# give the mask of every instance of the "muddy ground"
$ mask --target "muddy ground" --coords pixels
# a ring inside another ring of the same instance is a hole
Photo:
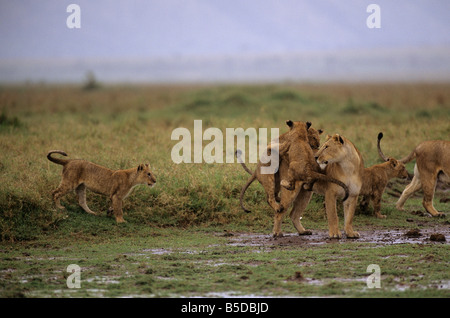
[[[328,238],[328,230],[313,230],[311,235],[304,235],[300,236],[294,233],[285,233],[283,237],[279,238],[274,238],[268,234],[242,233],[228,233],[224,235],[230,236],[231,245],[236,246],[312,246],[326,244],[338,244],[353,241],[364,243],[374,243],[381,246],[387,245],[411,243],[418,244],[449,244],[450,240],[450,223],[444,224],[436,224],[432,225],[428,224],[426,228],[412,229],[381,229],[359,230],[360,238],[356,239],[349,239],[344,236],[340,239],[332,239]]]

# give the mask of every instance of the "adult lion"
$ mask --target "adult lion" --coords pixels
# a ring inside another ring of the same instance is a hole
[[[254,180],[258,180],[264,188],[266,192],[267,201],[272,208],[279,213],[283,209],[278,202],[282,201],[278,195],[280,191],[280,168],[275,174],[263,174],[261,171],[261,167],[265,165],[259,161],[254,172],[250,171],[241,158],[241,151],[238,149],[235,154],[245,171],[251,175],[247,182],[241,190],[240,201],[242,209],[246,212],[250,212],[243,204],[243,198],[247,189]],[[278,143],[276,143],[278,150],[274,149],[274,143],[269,144],[267,148],[268,154],[276,150],[279,154],[279,158],[280,166],[283,161],[288,161],[288,156],[287,151],[289,148],[290,143],[288,142],[294,126],[302,125],[302,122],[293,122],[289,119],[286,123],[290,129],[289,131],[280,135]],[[306,136],[308,146],[311,150],[313,152],[317,151],[320,145],[320,135],[324,131],[314,129],[308,121],[307,138]],[[291,199],[289,203],[293,203]]]
[[[327,137],[327,141],[322,145],[315,155],[315,159],[327,176],[339,180],[345,184],[349,191],[348,198],[343,202],[344,208],[344,232],[348,238],[359,238],[359,233],[353,230],[352,224],[355,210],[359,194],[362,184],[362,179],[364,168],[364,163],[361,155],[356,147],[345,137],[336,134]],[[318,180],[313,185],[312,192],[298,186],[298,181],[294,191],[286,191],[282,186],[281,196],[283,202],[283,194],[292,197],[293,206],[290,217],[299,234],[308,234],[311,232],[304,229],[300,221],[301,217],[311,198],[313,192],[324,195],[330,238],[340,238],[341,236],[338,225],[338,218],[336,208],[336,202],[338,198],[345,198],[346,193],[342,187],[335,183]],[[283,213],[277,213],[275,217],[274,231],[274,235],[280,231]],[[283,159],[280,166],[280,175],[287,175],[288,171],[288,164]]]
[[[243,199],[245,192],[249,186],[254,180],[258,180],[264,188],[267,197],[267,201],[272,208],[276,211],[274,218],[273,236],[278,237],[282,236],[281,229],[281,225],[284,214],[294,203],[293,211],[299,209],[303,211],[312,196],[312,192],[303,189],[301,181],[295,182],[295,189],[292,191],[280,186],[280,179],[288,176],[289,162],[288,154],[280,155],[279,168],[275,174],[261,174],[261,168],[263,164],[259,162],[254,172],[250,171],[241,158],[241,153],[238,149],[236,156],[246,172],[252,175],[242,189],[240,197],[241,206],[245,212],[251,212],[243,206]],[[320,143],[320,136],[324,131],[321,129],[317,130],[311,127],[307,129],[308,135],[308,142],[314,154],[319,149]],[[300,217],[292,218],[292,211],[291,214],[291,219],[299,235],[309,235],[313,233],[309,230],[306,230],[300,222]],[[285,145],[289,138],[292,128],[288,120],[287,123],[290,129],[289,131],[279,136],[280,151]],[[278,202],[286,202],[282,212],[277,205]],[[273,142],[268,147],[268,151],[273,151]],[[307,200],[295,200],[300,195]],[[305,206],[299,206],[299,204],[305,204]]]
[[[437,181],[438,180],[448,184],[450,181],[450,141],[437,140],[425,141],[421,143],[406,157],[400,160],[404,164],[409,162],[415,158],[416,162],[414,168],[414,176],[411,183],[405,189],[396,204],[397,210],[402,210],[406,200],[415,192],[422,189],[424,194],[423,201],[423,205],[427,212],[434,216],[445,216],[445,214],[436,210],[433,205],[433,199]],[[384,159],[386,157],[378,146],[380,157]]]
[[[337,134],[332,137],[328,136],[328,138],[324,145],[319,149],[315,156],[316,161],[324,168],[325,174],[344,183],[347,187],[349,191],[349,198],[344,202],[345,224],[345,232],[348,238],[358,238],[359,234],[353,230],[352,223],[358,197],[362,182],[362,176],[364,165],[361,155],[354,145],[346,138]],[[311,231],[304,228],[300,221],[301,217],[309,202],[312,196],[313,192],[303,188],[301,181],[296,181],[294,191],[287,190],[285,187],[280,187],[281,202],[290,202],[282,212],[276,213],[274,219],[273,236],[276,237],[282,236],[281,228],[281,224],[288,207],[292,204],[293,206],[290,214],[290,218],[294,226],[300,235],[306,235],[311,234]],[[336,183],[334,183],[319,180],[314,183],[312,190],[317,193],[325,195],[325,199],[327,215],[329,226],[329,236],[332,238],[340,238],[341,234],[338,227],[338,219],[336,209],[336,200],[339,198],[344,198],[346,194],[344,189]],[[279,173],[281,179],[288,175],[289,165],[288,160],[281,158]],[[262,183],[266,192],[271,191],[271,188],[267,189],[266,184],[272,187],[270,183]]]
[[[349,188],[349,198],[343,202],[344,208],[344,232],[348,238],[359,238],[359,233],[353,230],[352,224],[355,210],[362,183],[362,179],[364,168],[364,163],[361,155],[357,148],[345,137],[336,134],[328,137],[327,141],[323,144],[315,156],[317,162],[324,170],[326,175],[341,181]],[[329,234],[330,238],[340,238],[341,236],[338,225],[338,218],[336,208],[336,202],[338,198],[343,198],[345,194],[344,190],[335,183],[325,182],[319,180],[314,184],[313,189],[314,192],[325,195],[325,199],[326,211],[329,228]],[[301,214],[301,210],[295,213]]]

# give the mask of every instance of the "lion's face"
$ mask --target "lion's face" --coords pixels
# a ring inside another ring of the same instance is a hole
[[[346,155],[344,143],[344,139],[336,133],[333,137],[329,136],[326,142],[320,147],[315,156],[316,161],[320,166],[323,170],[328,164],[335,162],[339,162]]]
[[[395,177],[400,178],[406,178],[408,177],[408,173],[403,163],[399,162],[394,158],[391,157],[387,160],[389,161],[391,170],[394,172]]]
[[[307,138],[307,132],[311,125],[311,123],[309,122],[304,122],[287,120],[286,123],[290,130],[289,133],[289,135],[294,136],[300,136],[306,138]]]
[[[312,127],[311,126],[308,130],[308,142],[312,149],[314,153],[316,153],[320,147],[320,134],[324,133],[323,132],[320,128],[320,130],[317,130]]]
[[[140,164],[137,169],[138,175],[137,174],[137,179],[138,183],[142,184],[146,184],[151,187],[155,186],[156,181],[156,177],[155,176],[150,169],[150,165],[148,164]]]
[[[317,130],[311,126],[311,122],[307,122],[295,121],[287,120],[286,123],[290,129],[290,135],[303,136],[308,139],[308,143],[309,143],[314,153],[319,149],[320,145],[320,136],[323,132],[323,129]]]

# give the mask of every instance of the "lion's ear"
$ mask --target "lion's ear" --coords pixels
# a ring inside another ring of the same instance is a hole
[[[342,137],[338,134],[337,133],[334,137],[335,140],[341,142],[339,143],[344,144],[344,141]]]
[[[393,168],[395,168],[397,165],[397,160],[396,160],[393,158],[389,158],[388,160]]]
[[[287,127],[288,125],[291,129],[293,126],[293,122],[290,120],[286,120]]]
[[[312,123],[308,121],[306,123],[307,130],[311,127]]]
[[[142,170],[143,170],[143,166],[140,164],[137,169],[138,172]]]
[[[319,136],[320,135],[324,132],[323,129],[319,129],[318,132]]]

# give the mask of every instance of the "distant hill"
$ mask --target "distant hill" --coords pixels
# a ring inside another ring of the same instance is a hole
[[[92,71],[100,82],[216,82],[256,82],[287,81],[441,81],[450,81],[450,49],[404,49],[349,51],[306,53],[198,57],[182,57],[126,59],[115,58],[105,59],[65,59],[57,60],[43,59],[23,61],[19,60],[0,60],[0,82],[46,81],[51,82],[80,82],[84,80],[87,72]]]

